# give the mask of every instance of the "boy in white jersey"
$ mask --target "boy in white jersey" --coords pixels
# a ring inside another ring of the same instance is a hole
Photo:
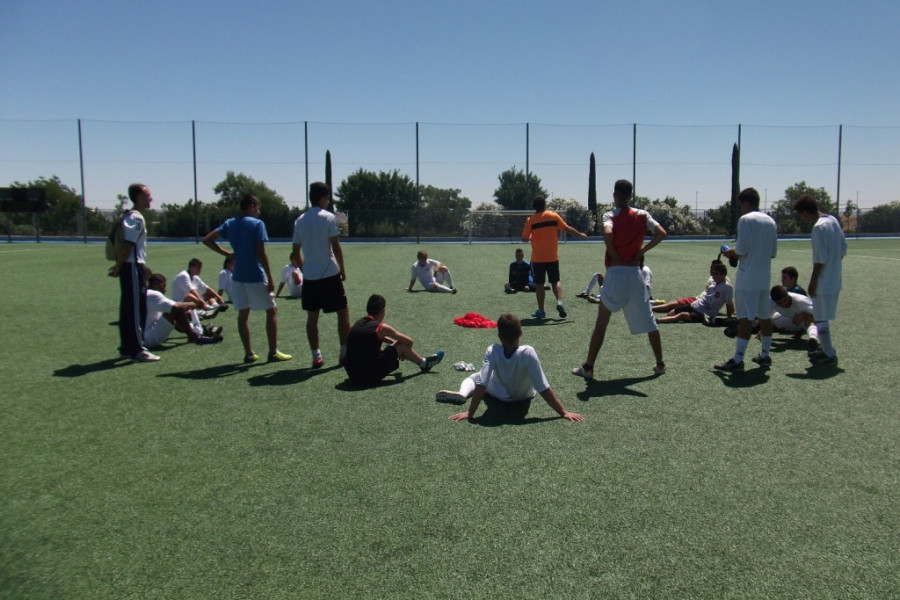
[[[814,306],[812,299],[804,295],[788,291],[784,286],[776,285],[770,289],[770,295],[772,302],[772,318],[775,331],[794,333],[801,335],[805,330],[809,340],[809,356],[819,350],[820,344],[818,340],[818,328],[813,319]]]
[[[234,265],[234,257],[225,257],[222,270],[218,273],[218,294],[224,298],[227,293],[229,301],[231,301],[232,280]]]
[[[451,415],[450,420],[458,421],[473,418],[482,400],[486,395],[501,402],[510,403],[529,401],[537,391],[560,416],[571,421],[584,421],[583,417],[579,414],[566,411],[547,381],[535,350],[529,345],[520,345],[522,330],[519,318],[511,314],[500,315],[497,324],[498,336],[501,343],[487,347],[481,369],[463,381],[458,392],[444,390],[437,393],[437,401],[463,404],[468,396],[472,398],[469,410]]]
[[[837,356],[831,340],[830,324],[836,317],[839,295],[842,288],[842,261],[847,252],[847,243],[840,223],[834,216],[820,212],[817,202],[813,197],[805,194],[799,197],[793,207],[799,218],[805,222],[814,223],[811,235],[813,251],[813,268],[808,287],[809,296],[814,300],[813,315],[818,331],[821,348],[815,352],[810,353],[809,359],[814,364],[837,364]]]
[[[712,323],[724,305],[728,318],[732,317],[734,310],[733,299],[734,291],[732,286],[727,279],[727,268],[721,261],[715,260],[710,266],[710,280],[704,293],[699,297],[688,297],[675,300],[653,307],[653,311],[668,313],[665,317],[658,318],[656,323],[669,323],[683,321],[701,323]]]
[[[174,301],[165,296],[166,288],[166,279],[163,275],[156,273],[148,277],[147,304],[147,315],[144,331],[144,338],[146,346],[153,348],[161,346],[169,336],[173,329],[185,334],[191,342],[201,345],[217,343],[223,340],[220,327],[215,330],[209,329],[203,329],[190,302]]]
[[[290,262],[283,267],[281,274],[281,280],[274,296],[278,298],[285,285],[287,285],[290,297],[295,298],[302,297],[302,288],[303,280],[302,273],[298,265],[297,259],[295,254],[292,251],[289,256]]]
[[[428,253],[420,250],[417,254],[417,260],[411,267],[411,279],[407,289],[410,293],[417,278],[427,291],[456,294],[457,290],[453,285],[451,274],[447,266],[436,260],[428,258]]]

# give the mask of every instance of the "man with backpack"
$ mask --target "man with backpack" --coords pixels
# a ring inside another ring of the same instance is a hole
[[[129,185],[128,192],[133,208],[120,218],[110,235],[115,247],[115,263],[109,270],[109,276],[119,279],[121,296],[120,301],[119,320],[120,342],[119,351],[120,355],[129,357],[136,362],[157,362],[160,357],[149,352],[144,345],[143,328],[146,318],[146,301],[148,270],[146,266],[146,223],[141,212],[149,209],[152,202],[152,196],[148,187],[139,183]]]

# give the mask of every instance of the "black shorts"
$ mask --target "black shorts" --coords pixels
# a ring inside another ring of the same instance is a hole
[[[553,285],[560,281],[559,262],[555,261],[553,262],[543,263],[533,262],[531,263],[534,282],[535,285],[543,285],[547,279],[551,285]]]
[[[689,304],[688,304],[678,306],[673,309],[675,314],[685,313],[685,312],[689,313],[692,322],[703,322],[703,314],[697,311]]]
[[[340,275],[336,275],[325,279],[315,280],[304,279],[303,284],[302,308],[306,311],[322,311],[326,313],[339,312],[348,306]]]
[[[382,380],[391,373],[399,369],[400,364],[398,352],[394,346],[388,346],[383,349],[366,365],[360,368],[346,369],[348,376],[353,383],[360,385],[372,385]]]

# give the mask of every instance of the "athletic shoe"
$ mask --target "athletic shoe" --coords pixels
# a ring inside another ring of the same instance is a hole
[[[455,287],[453,287],[452,290],[452,294],[456,294],[458,293],[458,289]]]
[[[542,310],[538,310],[532,313],[532,317],[540,319],[542,319],[546,318],[546,312]]]
[[[146,350],[142,350],[142,351],[136,354],[131,357],[132,361],[137,362],[155,362],[160,360],[160,356],[153,354]]]
[[[733,358],[729,358],[726,362],[714,365],[714,369],[722,371],[733,372],[739,372],[744,370],[744,362],[735,362]]]
[[[203,345],[214,344],[220,342],[222,338],[213,336],[201,336],[195,339],[195,343],[199,345]]]
[[[587,298],[589,295],[589,293],[585,291],[577,294],[576,295],[577,298]]]
[[[466,400],[465,396],[455,391],[447,390],[441,390],[436,395],[436,401],[440,402],[456,404],[464,404]]]
[[[660,362],[662,363],[658,363],[653,367],[653,371],[654,375],[660,376],[666,373],[666,366],[664,362]]]
[[[312,367],[313,369],[317,369],[321,368],[324,364],[324,360],[323,360],[322,356],[316,356],[313,360]]]
[[[582,377],[586,379],[593,379],[594,375],[593,368],[586,368],[584,364],[578,367],[571,369],[571,374]]]
[[[220,326],[216,326],[202,325],[203,334],[201,335],[213,337],[220,335],[224,329]]]
[[[588,302],[596,304],[600,304],[601,300],[600,300],[599,296],[593,295],[591,295],[587,297]]]
[[[558,311],[559,315],[562,319],[567,317],[567,313],[563,304],[559,303],[556,306],[556,310]]]
[[[267,358],[269,362],[279,362],[288,361],[292,359],[292,355],[286,354],[276,350],[269,353]]]
[[[253,363],[258,361],[259,360],[259,356],[253,352],[248,352],[247,354],[246,352],[244,359],[244,363]]]
[[[218,311],[220,312],[224,312],[228,310],[229,308],[230,307],[226,304],[217,304]]]
[[[771,356],[763,356],[761,354],[750,359],[755,363],[762,367],[766,368],[772,366],[772,361]]]
[[[820,345],[817,339],[811,337],[808,341],[808,357],[810,357],[820,349]]]
[[[443,350],[438,350],[436,353],[425,358],[425,366],[421,367],[421,371],[428,371],[435,366],[441,362],[445,354]]]
[[[219,306],[208,310],[202,311],[198,311],[198,317],[202,320],[210,319],[216,316],[220,310]]]
[[[814,352],[810,353],[808,357],[810,362],[813,364],[837,364],[838,359],[836,354],[830,357],[820,348]]]

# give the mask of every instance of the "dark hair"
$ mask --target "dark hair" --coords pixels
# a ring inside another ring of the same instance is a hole
[[[753,208],[758,209],[760,202],[760,196],[758,192],[755,188],[750,187],[741,191],[738,196],[738,202],[745,202],[751,205]]]
[[[203,264],[201,260],[197,258],[191,258],[188,264],[189,267],[202,267]]]
[[[146,186],[140,183],[132,183],[128,188],[128,196],[132,203],[136,202],[137,197],[144,193],[142,192]]]
[[[724,275],[727,275],[727,267],[720,261],[713,261],[711,266],[711,270],[716,273]]]
[[[498,335],[503,342],[510,343],[517,341],[522,336],[522,329],[520,320],[517,316],[507,313],[501,315],[498,319],[497,323]]]
[[[223,262],[223,269],[227,269],[229,263],[234,263],[235,261],[234,257],[232,256],[230,257],[226,257]]]
[[[428,255],[427,251],[421,250],[417,252],[417,259],[420,260],[427,259]]]
[[[796,280],[799,278],[799,272],[795,267],[791,266],[787,266],[781,270],[781,273],[789,276]]]
[[[803,194],[797,198],[793,206],[793,210],[797,212],[811,214],[818,214],[819,211],[818,204],[815,198],[807,194]]]
[[[153,287],[157,285],[166,283],[166,277],[159,273],[154,273],[149,276],[148,281],[148,287]]]
[[[386,305],[386,301],[384,297],[380,295],[376,294],[372,294],[369,298],[367,302],[366,309],[368,315],[374,316],[384,309]]]
[[[259,204],[259,200],[254,195],[247,193],[242,198],[240,204],[240,209],[245,212],[251,205],[255,204]]]
[[[532,205],[534,212],[542,212],[546,210],[546,197],[542,195],[537,195],[533,200]]]
[[[623,196],[627,199],[630,199],[633,193],[633,184],[629,181],[624,179],[620,179],[615,182],[614,187],[614,193],[617,195]]]
[[[309,192],[310,200],[313,204],[317,204],[321,199],[330,197],[332,192],[330,187],[325,182],[314,182],[310,185]]]
[[[789,296],[788,295],[788,291],[782,286],[780,285],[776,285],[771,288],[770,292],[770,296],[773,301],[777,301]]]

